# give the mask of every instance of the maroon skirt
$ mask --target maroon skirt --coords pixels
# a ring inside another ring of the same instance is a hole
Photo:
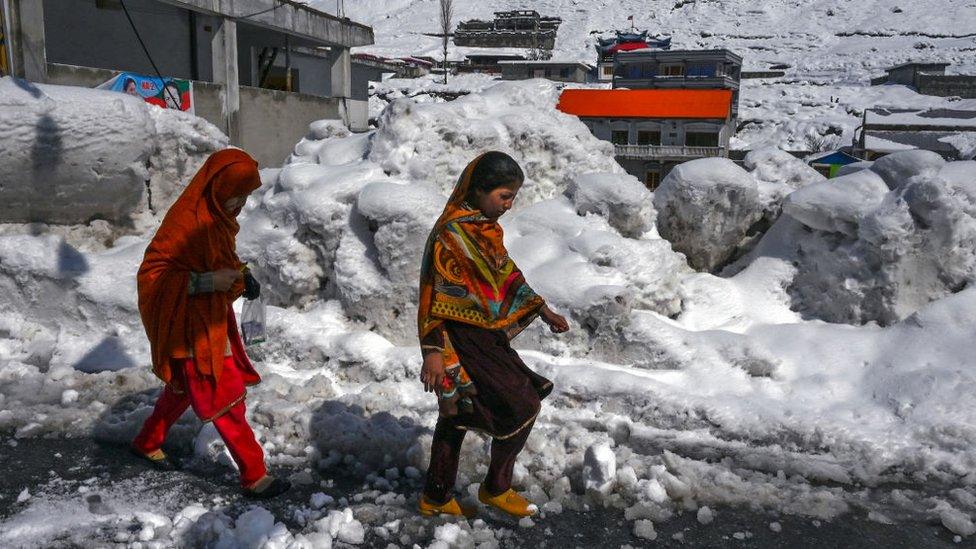
[[[476,387],[477,394],[471,397],[474,410],[467,413],[463,412],[446,420],[456,428],[481,432],[498,439],[510,438],[532,423],[541,409],[541,402],[552,390],[553,386],[551,381],[528,368],[512,348],[505,332],[498,330],[490,330],[459,322],[445,322],[447,333],[462,365]]]

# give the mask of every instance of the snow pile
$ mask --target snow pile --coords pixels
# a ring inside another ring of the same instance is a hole
[[[764,205],[762,224],[768,228],[780,216],[783,199],[792,192],[811,183],[822,181],[825,179],[821,174],[793,155],[779,148],[767,147],[750,151],[745,157],[744,164],[757,182],[761,201]]]
[[[6,77],[0,80],[0,143],[0,186],[4,187],[5,199],[0,210],[0,221],[9,222],[85,223],[96,218],[119,222],[129,221],[130,216],[151,208],[164,211],[178,194],[182,183],[212,151],[227,146],[227,139],[214,126],[192,115],[156,108],[138,99],[121,93],[64,86],[40,85]]]
[[[658,211],[657,223],[660,234],[672,243],[676,250],[686,255],[691,266],[699,270],[712,271],[734,258],[738,250],[743,246],[753,224],[761,219],[764,208],[756,182],[749,174],[729,160],[722,158],[704,158],[678,165],[665,178],[655,193],[654,204]]]
[[[596,214],[607,219],[610,224],[624,236],[632,238],[637,238],[653,227],[656,214],[653,208],[652,195],[636,178],[594,173],[581,175],[573,179],[565,192],[574,203],[579,215]]]
[[[558,88],[551,81],[536,79],[526,81],[501,83],[449,103],[421,104],[405,100],[396,100],[384,111],[368,157],[390,175],[430,182],[446,195],[452,189],[456,178],[470,159],[485,150],[509,151],[525,171],[526,179],[520,194],[521,201],[531,203],[543,198],[551,198],[563,190],[574,175],[589,172],[624,173],[612,158],[612,144],[596,139],[577,118],[552,109],[558,99]]]
[[[536,80],[497,85],[449,103],[416,103],[403,98],[384,111],[381,127],[375,133],[351,136],[325,128],[314,129],[297,147],[288,164],[274,174],[274,182],[259,191],[260,203],[248,208],[238,249],[264,280],[269,280],[269,294],[281,305],[308,303],[317,299],[338,299],[346,315],[364,321],[394,342],[413,342],[416,293],[423,244],[462,168],[482,151],[494,149],[512,152],[527,175],[511,220],[502,220],[511,233],[506,238],[518,262],[524,257],[526,277],[556,304],[586,317],[595,315],[594,332],[607,314],[625,320],[632,305],[674,315],[679,308],[675,275],[686,270],[681,259],[660,238],[641,236],[654,227],[651,195],[610,158],[610,145],[594,138],[578,120],[553,109],[557,94],[552,84]],[[564,277],[569,270],[579,275],[576,286],[566,286]]]
[[[935,154],[922,151],[909,151],[890,155],[875,162],[871,168],[805,187],[789,196],[784,207],[786,217],[767,236],[776,255],[793,259],[799,268],[790,288],[801,309],[827,321],[861,324],[873,320],[885,325],[901,320],[928,303],[969,286],[976,276],[976,197],[973,161],[946,163]]]
[[[955,149],[957,158],[963,160],[970,160],[976,158],[976,132],[960,132],[952,135],[940,138],[939,141],[950,145]]]

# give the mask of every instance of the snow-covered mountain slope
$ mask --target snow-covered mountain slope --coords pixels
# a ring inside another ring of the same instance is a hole
[[[727,48],[743,56],[744,70],[762,70],[785,65],[785,77],[771,80],[743,80],[740,98],[739,128],[731,148],[752,149],[771,144],[790,150],[826,150],[850,144],[864,110],[873,106],[974,108],[939,97],[920,96],[905,86],[869,86],[870,78],[882,74],[884,68],[908,61],[939,61],[951,63],[949,73],[976,73],[976,0],[937,0],[920,2],[837,0],[804,1],[796,0],[671,0],[650,2],[635,0],[547,0],[532,2],[501,0],[493,2],[455,2],[455,21],[492,18],[495,10],[529,9],[563,18],[552,59],[596,62],[596,39],[629,26],[628,16],[633,15],[636,28],[673,37],[673,49]],[[345,15],[373,27],[376,44],[357,50],[387,56],[426,55],[441,59],[441,41],[422,33],[437,33],[438,0],[366,0],[345,5]],[[333,14],[336,10],[336,0],[309,0],[309,4]],[[457,47],[449,44],[449,58],[458,59],[479,48]]]
[[[936,0],[909,2],[894,0],[543,0],[533,1],[497,0],[490,2],[455,2],[455,22],[474,18],[491,19],[494,11],[532,8],[542,14],[562,17],[553,58],[594,62],[597,34],[629,27],[628,16],[633,15],[636,28],[672,36],[674,49],[726,47],[743,55],[746,71],[780,63],[791,64],[797,76],[829,76],[863,82],[869,72],[909,60],[936,60],[953,63],[960,72],[976,69],[976,3],[972,0]],[[345,3],[345,14],[352,19],[373,26],[376,44],[362,50],[390,56],[410,54],[440,56],[440,40],[422,34],[437,32],[438,0],[367,0]],[[334,14],[337,0],[308,0],[309,5]],[[450,50],[457,55],[465,50],[450,45]]]

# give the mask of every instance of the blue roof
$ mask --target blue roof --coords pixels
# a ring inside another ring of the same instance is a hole
[[[840,151],[834,151],[816,156],[809,157],[805,160],[809,164],[815,163],[819,164],[838,165],[846,165],[862,161],[862,159],[853,156],[847,153]]]

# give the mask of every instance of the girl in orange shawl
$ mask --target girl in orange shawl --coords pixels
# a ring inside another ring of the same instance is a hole
[[[168,430],[190,406],[203,422],[212,421],[238,466],[244,495],[261,498],[275,497],[289,488],[288,482],[268,476],[262,450],[245,418],[245,387],[261,381],[245,353],[231,304],[242,295],[254,300],[261,291],[236,254],[237,217],[250,194],[261,185],[256,161],[239,149],[225,149],[210,156],[168,212],[148,247],[138,273],[139,310],[151,346],[153,371],[166,385],[152,412],[132,444],[132,451],[160,469],[170,470],[178,467],[161,449]]]
[[[476,430],[492,437],[490,466],[479,491],[479,501],[520,517],[533,515],[537,508],[511,488],[515,460],[524,445],[542,403],[553,387],[550,381],[527,368],[508,342],[539,315],[556,334],[569,329],[566,319],[550,310],[528,285],[507,252],[498,218],[510,209],[524,179],[521,167],[508,155],[495,151],[480,155],[466,167],[426,244],[421,274],[418,325],[424,362],[421,377],[427,392],[437,392],[440,412],[434,433],[425,487],[418,506],[423,515],[443,514],[473,516],[473,510],[461,507],[451,494],[456,478],[460,450],[466,430]]]

